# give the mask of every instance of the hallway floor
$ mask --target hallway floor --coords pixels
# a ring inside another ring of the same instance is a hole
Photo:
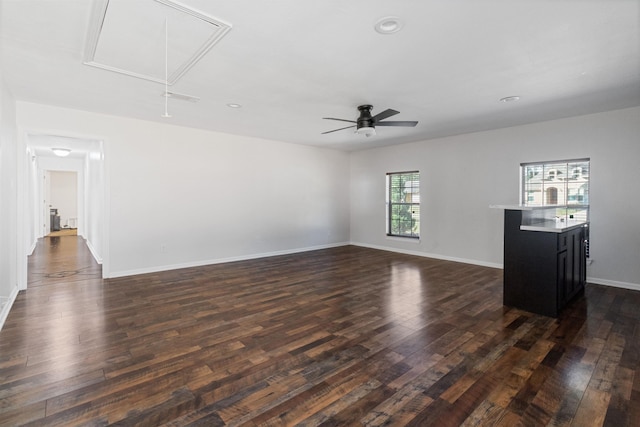
[[[79,236],[55,236],[40,239],[33,253],[28,259],[28,288],[34,287],[89,280],[102,278],[102,270],[89,251],[83,238]]]

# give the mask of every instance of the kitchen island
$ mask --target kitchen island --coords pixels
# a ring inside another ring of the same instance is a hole
[[[556,318],[562,309],[574,298],[583,292],[586,279],[586,246],[589,224],[586,220],[586,213],[568,214],[573,208],[554,206],[535,207],[514,205],[496,205],[490,207],[504,209],[504,264],[503,301],[505,305]],[[565,215],[557,215],[558,210],[564,211]]]

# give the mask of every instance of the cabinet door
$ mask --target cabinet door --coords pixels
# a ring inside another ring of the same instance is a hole
[[[585,247],[584,246],[584,233],[583,229],[579,228],[561,234],[566,238],[566,250],[558,253],[558,302],[558,309],[562,309],[567,303],[583,289],[586,275]]]
[[[557,309],[558,311],[566,304],[568,296],[567,283],[569,267],[567,251],[563,251],[558,253],[557,258]]]
[[[568,289],[567,299],[571,299],[580,292],[584,284],[585,268],[585,262],[584,237],[583,239],[584,232],[582,228],[571,230],[571,236],[570,241],[571,247],[571,253],[568,253],[569,261],[571,268],[570,277],[567,277]]]

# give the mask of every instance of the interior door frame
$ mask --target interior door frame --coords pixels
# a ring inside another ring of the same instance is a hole
[[[28,129],[18,126],[18,178],[17,182],[18,196],[17,234],[18,240],[17,275],[18,289],[23,290],[27,289],[28,274],[27,276],[28,257],[33,251],[39,234],[43,231],[38,224],[43,224],[38,218],[43,211],[40,204],[44,204],[41,193],[34,194],[29,175],[33,169],[32,163],[37,162],[37,155],[35,155],[29,142],[29,135],[48,135],[96,142],[97,146],[96,152],[91,154],[95,155],[97,159],[101,185],[97,188],[88,188],[91,183],[84,183],[84,191],[98,192],[98,199],[100,203],[98,227],[97,232],[100,242],[100,257],[103,278],[108,278],[110,273],[109,264],[109,200],[108,145],[107,138],[101,136],[81,134],[55,129]],[[32,206],[30,200],[37,196],[40,202],[36,202],[36,206]],[[85,170],[88,159],[85,157]],[[92,256],[97,257],[92,249]],[[38,174],[37,179],[41,178]],[[42,182],[37,185],[41,186]],[[34,230],[30,229],[35,226]]]

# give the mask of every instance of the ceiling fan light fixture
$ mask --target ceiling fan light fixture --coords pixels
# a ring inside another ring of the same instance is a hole
[[[52,152],[57,156],[61,157],[65,157],[69,155],[71,152],[71,150],[66,148],[51,148]]]
[[[506,103],[519,101],[520,100],[520,96],[508,96],[500,99],[500,101]]]
[[[368,137],[371,136],[376,135],[375,127],[380,126],[389,127],[387,126],[400,127],[414,127],[419,123],[416,121],[386,121],[385,119],[399,114],[401,112],[391,109],[387,109],[373,116],[371,115],[372,105],[367,104],[358,106],[359,116],[356,121],[352,120],[339,118],[325,117],[322,119],[353,123],[356,125],[353,125],[324,132],[321,134],[326,134],[356,127],[355,133],[364,135]]]
[[[376,133],[375,128],[370,126],[364,126],[357,129],[356,132],[357,133],[361,135],[365,135],[367,137],[374,136]]]
[[[403,26],[403,22],[399,17],[393,16],[386,16],[378,20],[374,26],[375,29],[378,33],[386,35],[393,34],[401,30]]]

